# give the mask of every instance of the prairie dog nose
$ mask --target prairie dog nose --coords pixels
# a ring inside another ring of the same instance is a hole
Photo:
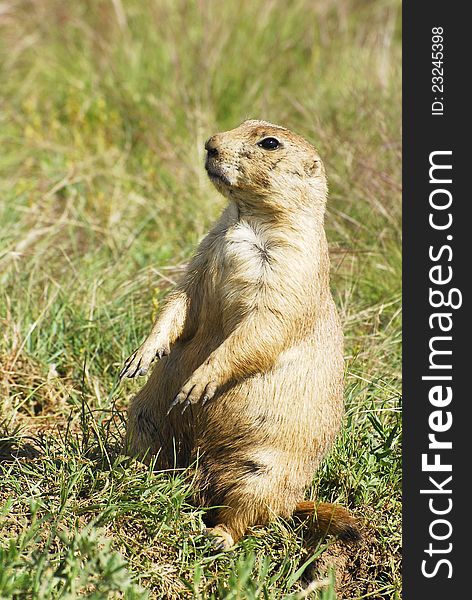
[[[205,148],[207,151],[209,157],[214,157],[218,156],[218,150],[217,137],[218,136],[214,135],[207,140],[205,144]]]

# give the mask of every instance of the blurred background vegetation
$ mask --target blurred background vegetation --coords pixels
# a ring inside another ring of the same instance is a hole
[[[399,0],[247,0],[220,2],[213,0],[0,0],[0,597],[65,598],[85,597],[168,598],[335,598],[377,598],[400,598],[400,530],[401,202],[401,6]],[[308,496],[347,504],[365,523],[365,542],[358,548],[311,546],[306,531],[282,520],[253,532],[231,553],[212,557],[202,533],[201,509],[190,506],[190,485],[182,474],[157,474],[137,464],[126,466],[118,452],[127,403],[143,381],[115,387],[121,362],[142,341],[161,302],[196,245],[225,204],[207,180],[203,167],[205,139],[215,132],[234,127],[247,118],[259,118],[282,124],[307,137],[321,152],[331,185],[326,225],[332,258],[332,286],[346,334],[346,423],[338,442],[318,473]],[[337,567],[337,584],[323,580],[330,564]]]

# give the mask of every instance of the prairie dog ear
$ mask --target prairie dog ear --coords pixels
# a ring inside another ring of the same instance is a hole
[[[324,169],[322,163],[320,159],[314,159],[316,160],[311,160],[306,162],[305,167],[305,173],[310,177],[314,177],[318,176],[322,174]]]

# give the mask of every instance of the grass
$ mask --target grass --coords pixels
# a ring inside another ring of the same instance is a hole
[[[183,0],[88,0],[66,3],[56,0],[4,0],[0,5],[0,526],[0,598],[160,598],[291,599],[307,597],[342,598],[400,598],[401,485],[400,456],[401,269],[400,154],[400,3],[396,1],[320,0],[216,2]],[[285,124],[313,141],[324,158],[331,186],[326,226],[332,252],[332,288],[343,321],[346,338],[346,420],[341,434],[306,495],[348,505],[364,523],[365,543],[347,550],[337,543],[315,544],[306,528],[280,520],[251,532],[231,553],[212,555],[202,531],[202,509],[191,505],[191,483],[184,473],[159,473],[119,455],[127,404],[142,382],[117,385],[117,374],[124,359],[144,338],[164,296],[224,203],[203,175],[203,141],[214,132],[233,127],[249,116]]]

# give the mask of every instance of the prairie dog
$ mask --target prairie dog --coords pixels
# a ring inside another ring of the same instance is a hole
[[[355,521],[343,507],[303,501],[304,491],[337,434],[343,416],[343,335],[329,286],[329,259],[324,224],[327,184],[323,164],[315,148],[303,138],[282,127],[261,120],[249,120],[232,130],[211,136],[204,145],[207,151],[205,166],[209,179],[229,202],[218,221],[202,241],[177,287],[172,291],[152,331],[138,350],[126,362],[120,377],[132,377],[146,374],[153,360],[159,358],[146,384],[133,400],[129,409],[126,443],[129,454],[143,457],[158,453],[157,468],[186,467],[197,459],[196,483],[200,502],[207,506],[218,506],[209,513],[210,531],[219,547],[232,547],[251,525],[263,524],[275,516],[308,515],[315,512],[319,527],[349,541],[358,537]]]

